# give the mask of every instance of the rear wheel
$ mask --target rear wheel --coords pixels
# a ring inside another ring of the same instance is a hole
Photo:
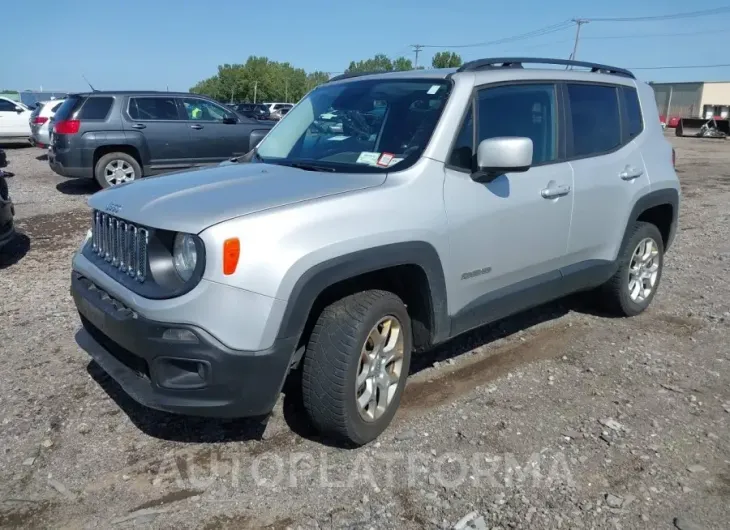
[[[95,167],[95,177],[102,188],[106,188],[133,181],[142,177],[142,171],[140,166],[136,159],[127,153],[119,152],[113,152],[100,157]]]
[[[631,234],[619,257],[619,268],[611,279],[599,289],[604,306],[611,312],[620,316],[634,316],[640,314],[649,306],[655,295],[659,285],[663,268],[664,249],[662,236],[658,228],[654,224],[643,222],[637,222],[634,226]]]
[[[315,427],[323,434],[350,444],[363,445],[378,437],[389,425],[398,407],[408,374],[412,344],[411,322],[404,304],[395,294],[386,291],[370,290],[348,296],[335,302],[323,310],[313,330],[307,347],[303,365],[302,382],[304,406]]]

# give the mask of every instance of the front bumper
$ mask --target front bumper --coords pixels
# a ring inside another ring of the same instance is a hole
[[[272,410],[280,393],[292,359],[295,343],[293,339],[276,340],[270,349],[259,351],[241,351],[228,348],[204,330],[187,324],[172,324],[149,320],[112,297],[78,272],[72,272],[71,292],[84,327],[77,335],[77,342],[134,400],[150,408],[188,415],[218,417],[244,417],[265,415]],[[162,334],[169,329],[183,330],[189,341],[165,339]]]

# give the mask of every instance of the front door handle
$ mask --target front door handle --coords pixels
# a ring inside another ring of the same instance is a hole
[[[132,127],[134,129],[142,129],[146,128],[146,125],[141,123],[135,123],[137,124],[133,124]]]
[[[541,190],[541,195],[543,198],[550,199],[564,196],[570,193],[572,187],[568,185],[562,185],[560,186],[549,186]]]
[[[619,173],[619,177],[623,180],[628,181],[638,178],[643,175],[643,170],[632,167],[634,166],[627,165],[622,172]]]
[[[198,130],[203,129],[203,125],[197,124],[195,124],[190,126],[193,130],[194,129]]]

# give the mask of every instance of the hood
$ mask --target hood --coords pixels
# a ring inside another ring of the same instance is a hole
[[[132,222],[156,228],[191,233],[198,233],[215,224],[237,217],[295,203],[378,186],[384,182],[386,174],[316,172],[272,164],[256,163],[235,163],[227,165],[166,174],[108,188],[96,193],[89,198],[88,203],[92,208],[111,213]]]

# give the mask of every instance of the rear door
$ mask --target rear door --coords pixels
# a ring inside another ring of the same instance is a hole
[[[568,149],[570,162],[574,170],[575,192],[573,216],[568,251],[573,262],[610,262],[616,258],[630,212],[638,197],[648,192],[650,184],[641,154],[642,130],[641,116],[635,117],[639,105],[635,88],[606,84],[570,82],[566,84],[567,101]],[[627,119],[630,112],[634,117],[632,121]]]
[[[137,135],[143,138],[139,145],[146,145],[150,169],[152,173],[175,169],[180,169],[192,166],[195,154],[191,152],[191,140],[190,131],[184,119],[176,97],[168,96],[145,95],[129,97],[126,107],[123,113],[125,132],[126,136]]]

